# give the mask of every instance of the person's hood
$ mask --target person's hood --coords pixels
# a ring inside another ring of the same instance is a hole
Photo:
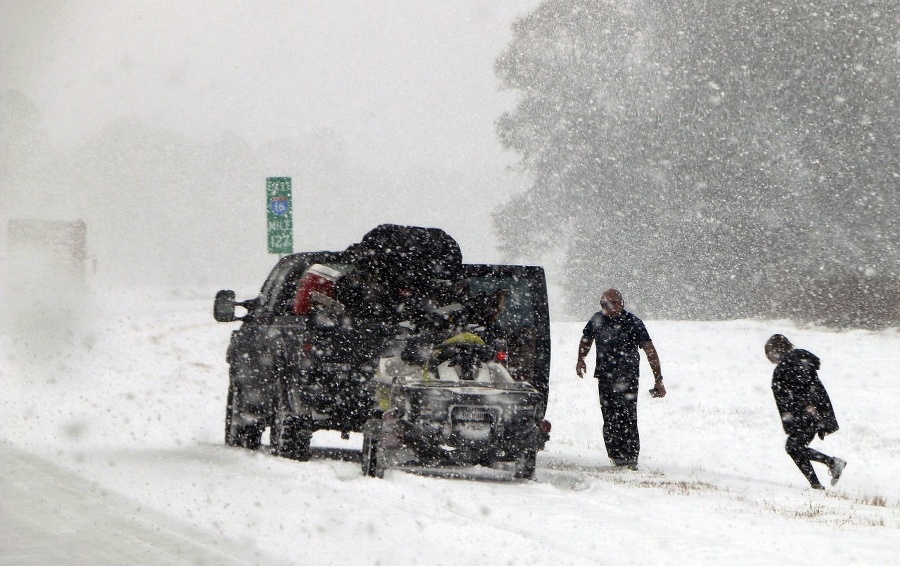
[[[801,349],[795,349],[786,356],[783,361],[790,363],[804,363],[811,366],[818,371],[820,368],[820,359],[815,355],[808,351]]]

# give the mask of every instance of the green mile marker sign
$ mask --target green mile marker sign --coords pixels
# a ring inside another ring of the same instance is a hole
[[[292,198],[291,177],[267,177],[266,182],[268,245],[268,252],[274,254],[293,254]]]

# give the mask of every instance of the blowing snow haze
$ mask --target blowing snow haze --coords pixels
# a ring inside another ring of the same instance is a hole
[[[507,170],[515,158],[498,144],[493,121],[515,103],[512,93],[500,93],[492,64],[510,38],[512,21],[538,3],[534,1],[428,3],[424,2],[279,2],[248,5],[236,2],[34,2],[2,0],[0,4],[0,219],[25,218],[85,221],[98,275],[129,283],[255,284],[274,262],[265,249],[265,177],[293,177],[295,250],[342,249],[380,222],[441,226],[459,240],[470,260],[489,260],[497,254],[490,226],[490,209],[522,187],[522,177]]]
[[[897,63],[900,7],[895,0],[801,2],[782,0],[712,4],[702,1],[643,0],[639,2],[608,2],[601,0],[561,0],[544,3],[516,25],[514,39],[498,59],[497,72],[504,86],[524,93],[513,111],[504,114],[497,128],[504,145],[516,151],[535,181],[507,207],[518,214],[496,213],[500,249],[514,256],[560,246],[567,260],[562,277],[573,313],[595,310],[599,289],[618,286],[644,315],[659,318],[786,318],[848,326],[874,326],[900,323],[900,151],[900,68]]]
[[[33,2],[0,0],[0,219],[84,220],[95,276],[127,282],[252,291],[274,260],[265,251],[265,177],[288,176],[294,180],[294,250],[342,249],[380,222],[441,227],[458,241],[468,262],[544,263],[550,280],[563,291],[553,310],[582,320],[595,310],[603,289],[617,286],[643,318],[702,319],[765,317],[852,327],[882,327],[900,324],[900,68],[897,64],[900,6],[895,1],[798,3],[793,0],[733,3],[709,13],[706,2],[573,0],[481,2],[269,2],[250,6],[235,2]]]

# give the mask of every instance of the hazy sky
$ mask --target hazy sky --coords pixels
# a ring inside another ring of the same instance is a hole
[[[184,135],[202,144],[236,137],[264,149],[277,139],[316,140],[323,130],[340,143],[340,168],[309,170],[297,156],[278,157],[237,179],[202,170],[202,154],[196,171],[182,170],[184,183],[174,181],[165,164],[148,162],[148,155],[125,155],[121,146],[106,145],[104,154],[81,160],[69,170],[39,170],[42,179],[11,163],[16,179],[0,180],[0,225],[10,218],[85,219],[89,248],[100,273],[113,270],[135,279],[172,270],[171,281],[201,280],[215,282],[244,275],[257,281],[275,259],[265,252],[265,176],[291,176],[294,180],[294,251],[342,249],[377,225],[385,222],[442,227],[459,241],[467,262],[498,261],[490,214],[524,183],[526,178],[507,169],[518,157],[501,149],[493,123],[516,103],[516,93],[499,91],[493,63],[512,39],[512,22],[537,7],[540,0],[278,0],[249,2],[234,0],[0,0],[0,93],[19,90],[38,108],[41,128],[61,155],[68,155],[111,123],[135,125],[135,141],[147,127]],[[235,205],[213,218],[209,203],[227,200]],[[28,155],[28,141],[13,138],[20,155]],[[129,178],[129,186],[109,186],[109,179]],[[199,225],[191,208],[208,211]]]
[[[405,159],[450,165],[502,154],[491,124],[513,102],[512,93],[499,93],[491,65],[511,37],[511,22],[540,3],[536,0],[372,1],[368,0],[272,1],[246,2],[213,0],[124,2],[116,0],[0,0],[0,89],[18,88],[38,106],[43,124],[54,140],[65,144],[89,136],[114,116],[129,116],[203,137],[232,131],[253,142],[330,127],[343,136],[351,156],[365,160]]]

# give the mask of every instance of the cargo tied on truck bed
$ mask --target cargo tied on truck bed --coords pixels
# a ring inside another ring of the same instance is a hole
[[[277,455],[300,460],[309,459],[311,435],[318,430],[364,433],[363,472],[379,476],[386,467],[444,462],[464,464],[520,461],[517,476],[530,477],[534,467],[534,454],[548,438],[549,426],[543,419],[549,391],[550,339],[546,284],[543,269],[537,266],[465,264],[458,243],[441,229],[381,224],[344,251],[298,253],[280,258],[255,298],[238,302],[233,291],[219,291],[214,304],[214,318],[221,322],[241,321],[228,345],[229,383],[225,421],[225,440],[228,445],[259,449],[264,429],[269,426],[271,450]],[[422,407],[423,390],[460,394],[458,401],[430,411],[431,423],[447,420],[447,439],[421,427],[420,413],[405,410],[408,403]],[[465,334],[481,342],[466,367],[463,346],[455,348],[456,358],[437,361],[446,340]],[[468,435],[475,437],[450,450],[434,450],[432,444],[445,446]],[[510,422],[513,405],[524,409]],[[482,370],[499,377],[483,381]],[[491,395],[473,395],[488,389],[496,392]],[[404,372],[385,372],[389,366]]]

